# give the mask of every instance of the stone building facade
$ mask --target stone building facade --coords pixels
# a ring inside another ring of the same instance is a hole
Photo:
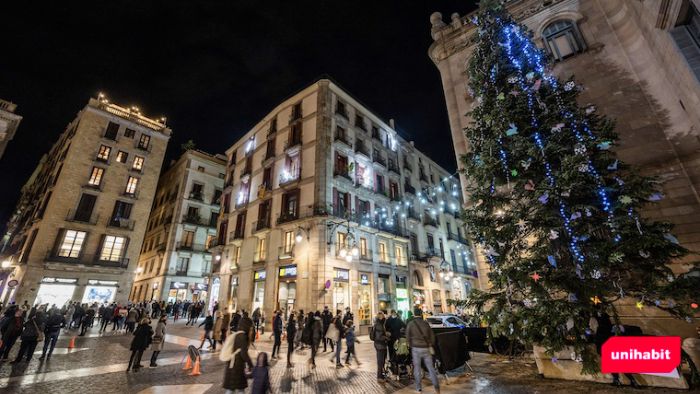
[[[208,250],[216,238],[216,230],[225,173],[226,157],[222,155],[213,155],[195,150],[188,150],[161,175],[149,219],[138,264],[135,270],[135,278],[130,297],[131,301],[162,300],[172,302],[179,300],[209,301],[209,294],[214,300],[218,295],[218,285],[209,282],[212,265],[212,257]]]
[[[154,120],[141,115],[136,107],[128,109],[109,103],[102,95],[87,104],[69,124],[48,153],[43,158],[25,186],[14,214],[8,225],[2,256],[11,273],[7,284],[3,283],[2,301],[10,301],[55,304],[60,307],[68,300],[87,302],[127,301],[141,245],[167,144],[171,131],[162,120]]]
[[[639,167],[644,173],[661,177],[665,199],[644,211],[648,218],[667,220],[675,224],[674,233],[683,245],[693,251],[700,251],[700,141],[697,136],[700,131],[700,13],[700,0],[622,0],[616,1],[544,0],[519,0],[507,2],[507,7],[514,17],[532,31],[535,42],[553,58],[553,72],[561,78],[573,77],[585,88],[580,96],[580,105],[594,104],[600,113],[615,119],[621,140],[617,152],[622,160]],[[431,16],[433,43],[429,50],[429,55],[440,71],[457,159],[468,150],[467,141],[462,131],[471,121],[466,115],[474,104],[466,91],[467,78],[466,68],[472,49],[471,41],[476,29],[467,16],[453,15],[447,24],[438,12]],[[620,302],[623,318],[630,323],[640,325],[647,331],[692,335],[692,325],[680,322],[667,325],[668,316],[663,316],[648,308],[640,312],[632,307],[632,299]],[[695,254],[672,265],[674,272],[685,272],[697,258]],[[480,274],[488,271],[486,264],[479,259]]]
[[[1,159],[7,147],[8,142],[13,139],[22,117],[15,113],[16,108],[16,104],[0,99],[0,157]]]
[[[268,317],[275,310],[320,310],[324,307],[353,310],[359,326],[367,326],[377,310],[409,310],[414,303],[436,312],[448,311],[447,299],[463,297],[476,281],[471,247],[463,235],[459,218],[460,188],[458,180],[400,136],[390,122],[384,121],[331,81],[322,79],[282,102],[227,151],[228,160],[217,243],[213,278],[221,283],[219,301],[233,309],[253,310],[260,307]]]

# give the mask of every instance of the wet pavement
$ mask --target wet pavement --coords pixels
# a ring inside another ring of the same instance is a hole
[[[129,347],[132,336],[118,333],[97,334],[97,326],[84,337],[76,337],[74,349],[68,349],[70,339],[78,331],[63,331],[50,361],[38,360],[41,348],[30,363],[10,364],[6,361],[0,364],[0,392],[5,393],[141,393],[145,394],[166,393],[224,393],[222,386],[224,364],[218,360],[218,353],[202,351],[202,375],[190,376],[182,368],[187,345],[193,344],[198,346],[201,329],[183,325],[184,321],[168,324],[165,346],[155,368],[144,368],[137,372],[125,373],[130,354]],[[355,349],[362,365],[336,369],[330,352],[319,352],[316,359],[317,369],[311,370],[308,366],[309,351],[296,351],[293,357],[294,368],[286,368],[286,343],[283,344],[282,360],[273,362],[270,374],[274,393],[414,393],[412,380],[377,382],[375,353],[371,343],[364,335]],[[449,385],[441,379],[442,393],[555,393],[624,393],[628,392],[681,393],[677,390],[648,389],[636,390],[614,388],[608,385],[584,382],[573,382],[543,379],[539,377],[533,360],[524,358],[511,361],[502,357],[474,353],[471,363],[474,373],[457,372],[448,377]],[[272,343],[268,333],[262,335],[250,355],[254,358],[258,351],[271,352]],[[147,366],[151,353],[149,349],[144,354],[142,364]],[[424,393],[434,392],[428,381],[424,380]],[[11,361],[20,344],[16,344],[10,356]]]

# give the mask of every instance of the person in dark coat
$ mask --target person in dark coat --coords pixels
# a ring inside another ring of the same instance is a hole
[[[45,358],[50,359],[60,333],[61,328],[63,328],[65,324],[65,319],[60,310],[53,308],[50,313],[50,315],[45,324],[44,329],[45,339],[42,353],[40,360]]]
[[[401,330],[405,328],[405,325],[401,319],[400,315],[400,311],[392,310],[390,317],[386,320],[386,328],[389,334],[388,349],[389,358],[390,362],[394,361],[396,354],[394,347],[395,342],[401,337]]]
[[[328,306],[324,306],[324,309],[321,315],[323,326],[323,336],[324,352],[328,351],[327,350],[327,345],[330,344],[331,352],[335,351],[334,350],[334,346],[333,341],[326,337],[327,332],[330,326],[333,316],[329,311]]]
[[[88,328],[92,326],[95,314],[95,310],[93,308],[89,308],[85,311],[85,315],[82,318],[82,322],[81,320],[80,325],[81,331],[79,335],[84,336]]]
[[[234,392],[238,390],[245,390],[248,385],[245,370],[246,364],[252,370],[253,364],[248,352],[248,348],[249,344],[248,339],[249,335],[247,331],[240,330],[233,333],[233,348],[230,350],[233,356],[230,361],[225,364],[226,368],[224,374],[223,388]],[[252,329],[252,322],[248,329]],[[229,348],[222,351],[228,352]]]
[[[152,341],[153,330],[150,324],[150,318],[143,318],[140,322],[134,333],[134,337],[131,343],[130,350],[132,351],[127,370],[128,373],[133,367],[134,372],[137,372],[142,367],[141,360],[143,353],[150,345]]]
[[[283,326],[282,315],[281,311],[277,311],[273,320],[273,329],[274,341],[272,353],[272,359],[276,358],[275,354],[279,355],[281,344],[281,338],[283,330]]]
[[[253,370],[252,375],[253,379],[253,383],[252,387],[251,394],[265,394],[271,392],[271,388],[269,374],[269,367],[268,360],[266,352],[262,352],[257,355],[256,365]]]
[[[286,332],[287,336],[288,345],[287,358],[287,368],[291,368],[294,366],[291,362],[291,358],[294,350],[295,342],[295,338],[297,331],[296,321],[295,318],[295,314],[291,313],[287,322]]]
[[[214,326],[214,321],[212,315],[208,313],[205,319],[199,326],[200,327],[204,326],[204,333],[200,345],[198,349],[201,350],[206,340],[210,341],[209,342],[209,349],[216,350],[216,342],[212,338],[212,333]]]
[[[376,351],[377,367],[377,380],[381,381],[385,379],[384,370],[387,354],[387,344],[389,336],[385,327],[385,317],[384,313],[380,311],[377,315],[372,331],[370,339],[374,342],[374,346]]]
[[[237,311],[235,312],[234,312],[231,318],[231,320],[230,327],[232,332],[238,331],[238,326],[240,322],[241,316],[241,314]]]
[[[312,369],[316,367],[315,362],[316,353],[317,353],[320,342],[323,336],[323,328],[319,312],[317,312],[319,316],[315,316],[313,312],[309,312],[306,321],[306,325],[304,330],[309,330],[310,336],[311,357],[308,362],[310,363]]]
[[[43,311],[40,310],[30,315],[29,319],[25,322],[23,331],[20,337],[21,341],[21,345],[16,357],[12,363],[16,363],[21,362],[23,357],[26,355],[26,361],[30,362],[38,343],[39,332],[43,334],[45,317]]]
[[[0,355],[3,360],[8,360],[10,351],[18,338],[19,338],[23,330],[24,325],[23,312],[20,308],[14,308],[14,316],[4,319],[2,326],[0,327],[0,331],[2,334],[2,345],[0,348]]]
[[[249,344],[254,342],[255,336],[254,325],[252,320],[246,311],[243,311],[238,327],[238,330],[246,333],[247,343]]]
[[[350,308],[348,307],[346,307],[346,312],[342,319],[342,325],[345,326],[348,320],[353,320],[354,322],[354,316],[351,312]]]

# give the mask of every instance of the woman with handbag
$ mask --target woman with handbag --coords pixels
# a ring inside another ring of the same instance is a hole
[[[26,362],[30,362],[38,343],[44,341],[44,324],[45,320],[43,311],[39,310],[27,320],[24,325],[24,328],[20,336],[21,342],[20,348],[15,359],[10,363],[17,363],[21,362],[23,357],[26,355]]]
[[[156,361],[159,354],[162,350],[164,345],[164,340],[167,321],[167,315],[162,315],[159,320],[156,326],[151,345],[153,352],[150,361],[150,367],[157,367]]]

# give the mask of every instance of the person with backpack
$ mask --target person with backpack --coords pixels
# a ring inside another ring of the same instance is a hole
[[[245,370],[247,364],[249,369],[253,369],[253,363],[248,353],[249,341],[249,336],[252,329],[252,320],[249,324],[245,319],[250,320],[244,311],[244,316],[239,326],[239,330],[228,335],[226,340],[219,355],[219,359],[225,363],[224,378],[222,386],[229,393],[245,390],[248,385]]]
[[[347,348],[347,354],[345,362],[345,365],[350,366],[350,357],[353,356],[358,366],[362,366],[360,362],[356,355],[354,346],[355,342],[360,343],[359,340],[356,339],[355,334],[353,322],[351,319],[346,322],[346,327],[345,336]]]
[[[415,385],[417,391],[422,391],[422,373],[421,362],[423,362],[428,371],[430,379],[436,392],[440,393],[439,383],[433,362],[435,336],[432,330],[428,324],[423,318],[422,310],[417,306],[414,310],[414,317],[408,324],[406,330],[406,339],[411,350],[412,355]]]
[[[288,345],[287,358],[287,368],[291,368],[294,366],[291,362],[291,358],[294,350],[295,344],[295,339],[297,331],[297,327],[295,319],[295,315],[292,311],[287,322],[286,332]]]
[[[375,320],[375,323],[370,332],[370,338],[374,343],[374,347],[376,352],[377,366],[377,381],[385,381],[385,374],[384,367],[386,362],[387,352],[387,344],[389,336],[386,330],[385,323],[386,322],[384,312],[379,311]]]

